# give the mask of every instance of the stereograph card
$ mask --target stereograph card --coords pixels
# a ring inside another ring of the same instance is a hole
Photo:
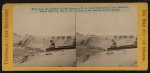
[[[12,3],[3,5],[2,14],[2,66],[4,71],[49,71],[60,70],[64,71],[75,70],[79,71],[80,70],[141,70],[147,70],[148,66],[148,4],[144,3],[44,3],[10,4]]]

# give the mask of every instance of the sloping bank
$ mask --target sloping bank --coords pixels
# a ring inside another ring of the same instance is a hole
[[[77,60],[80,64],[80,62],[84,62],[90,58],[91,57],[97,54],[97,53],[101,53],[107,51],[107,49],[113,45],[112,39],[116,41],[115,42],[117,43],[117,46],[127,45],[129,44],[133,44],[135,40],[135,38],[131,39],[127,38],[114,38],[114,36],[102,35],[104,36],[97,36],[91,35],[93,36],[87,36],[77,33],[77,43],[76,41],[77,45]]]

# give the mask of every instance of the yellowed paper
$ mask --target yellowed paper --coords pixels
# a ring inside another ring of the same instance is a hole
[[[148,62],[148,5],[145,3],[58,3],[60,4],[54,3],[44,3],[38,4],[4,4],[2,12],[2,66],[4,71],[53,71],[60,70],[64,71],[77,70],[77,71],[82,70],[147,70]]]

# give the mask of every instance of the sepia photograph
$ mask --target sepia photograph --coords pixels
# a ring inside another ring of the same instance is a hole
[[[76,28],[76,38],[77,60],[77,66],[80,67],[136,67],[137,65],[137,22],[136,7],[132,6],[129,6],[129,7],[126,11],[122,12],[102,12],[84,13],[78,13],[76,16],[77,21]]]
[[[14,40],[13,45],[14,45],[13,50],[13,63],[15,67],[21,67],[19,66],[28,67],[72,67],[76,66],[76,61],[75,34],[75,21],[74,14],[72,13],[47,13],[31,12],[30,7],[20,6],[16,6],[15,8],[14,6],[13,15],[14,15],[13,20],[14,28],[13,26],[14,31],[13,36]]]
[[[16,6],[13,11],[14,17],[13,16],[14,31],[13,35],[14,39],[13,46],[14,44],[13,53],[13,60],[14,66],[16,66],[31,67],[29,66],[36,67],[133,67],[137,66],[137,17],[136,13],[137,9],[136,6],[129,6],[122,12],[105,11],[99,12],[56,12],[44,13],[45,11],[36,12],[32,11],[27,7]]]
[[[104,71],[131,70],[135,71],[142,70],[147,70],[148,68],[148,15],[148,3],[25,3],[21,4],[15,3],[9,4],[4,4],[2,11],[2,70],[5,71],[66,71]]]

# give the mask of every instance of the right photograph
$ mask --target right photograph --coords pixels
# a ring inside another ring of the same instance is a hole
[[[133,6],[129,6],[127,10],[118,12],[109,11],[105,12],[106,11],[100,12],[89,12],[83,13],[85,12],[80,13],[76,13],[76,47],[77,53],[76,51],[77,61],[77,67],[136,67],[138,63],[137,60],[137,12],[137,8]]]

